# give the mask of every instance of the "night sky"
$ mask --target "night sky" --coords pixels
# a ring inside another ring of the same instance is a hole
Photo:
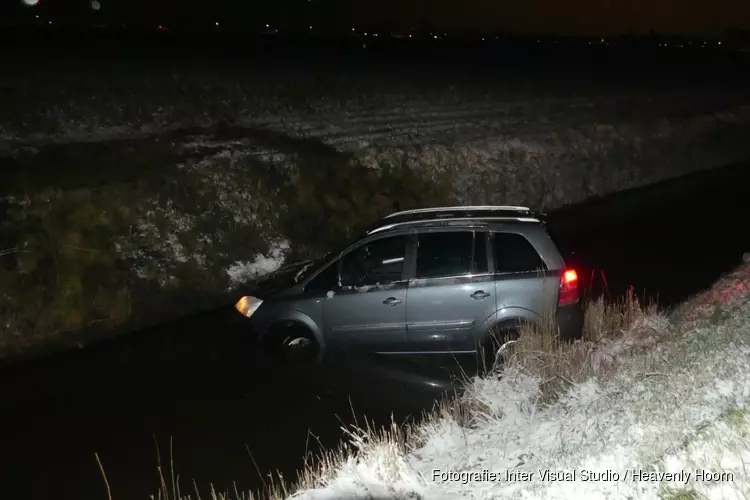
[[[730,28],[750,25],[750,0],[525,0],[517,2],[501,2],[485,0],[463,0],[463,2],[438,2],[446,6],[434,10],[434,15],[447,21],[452,19],[464,26],[471,25],[514,29],[518,31],[547,32],[594,35],[599,33],[648,32],[651,28],[660,32],[700,33],[721,31]]]
[[[572,35],[599,35],[631,32],[646,33],[651,29],[661,33],[717,34],[729,29],[746,29],[750,27],[750,0],[521,0],[515,1],[475,0],[279,0],[263,3],[244,0],[99,0],[102,6],[99,16],[115,13],[122,15],[177,20],[181,19],[230,20],[256,26],[265,22],[315,22],[319,27],[352,25],[359,26],[387,25],[396,30],[407,31],[410,27],[481,32],[501,30],[517,33],[527,32]],[[32,10],[77,13],[89,11],[90,0],[40,0],[37,7],[23,7],[20,0],[2,0],[4,15]]]

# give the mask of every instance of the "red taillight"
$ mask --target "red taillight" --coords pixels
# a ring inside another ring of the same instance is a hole
[[[568,269],[563,272],[561,276],[558,304],[560,306],[577,303],[579,299],[578,277],[576,271],[572,269]]]
[[[575,270],[569,269],[570,270],[566,270],[563,274],[563,283],[569,284],[575,282],[577,282],[578,278],[577,273]]]

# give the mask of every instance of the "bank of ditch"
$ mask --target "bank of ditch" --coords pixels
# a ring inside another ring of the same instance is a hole
[[[353,141],[362,130],[355,130],[344,141],[341,134],[324,136],[301,132],[299,118],[287,127],[230,122],[99,142],[46,142],[19,139],[5,143],[0,186],[0,358],[7,362],[48,351],[78,345],[231,301],[234,287],[287,261],[319,255],[394,209],[447,204],[524,204],[545,210],[672,177],[737,161],[750,155],[750,106],[736,106],[715,112],[651,117],[642,121],[567,123],[517,127],[504,133],[461,130],[439,142],[416,138],[393,140],[404,128],[377,137]]]

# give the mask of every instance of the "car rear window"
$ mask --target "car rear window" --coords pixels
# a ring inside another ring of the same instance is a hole
[[[492,246],[495,271],[499,273],[514,273],[535,271],[547,269],[546,265],[536,250],[528,240],[523,235],[516,233],[496,232],[492,234]]]

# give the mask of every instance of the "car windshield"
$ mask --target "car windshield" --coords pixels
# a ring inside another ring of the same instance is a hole
[[[317,270],[320,264],[326,261],[330,256],[332,252],[330,252],[322,257],[311,261],[306,264],[299,270],[295,276],[295,283],[296,283],[304,279],[312,273]]]
[[[361,239],[365,237],[370,229],[369,229],[363,233],[359,233],[358,236],[347,241],[343,244],[338,246],[337,250],[328,252],[322,257],[312,260],[300,269],[295,277],[295,282],[300,282],[319,270],[321,266],[328,262],[332,256],[342,251]],[[375,225],[373,228],[379,226]]]

